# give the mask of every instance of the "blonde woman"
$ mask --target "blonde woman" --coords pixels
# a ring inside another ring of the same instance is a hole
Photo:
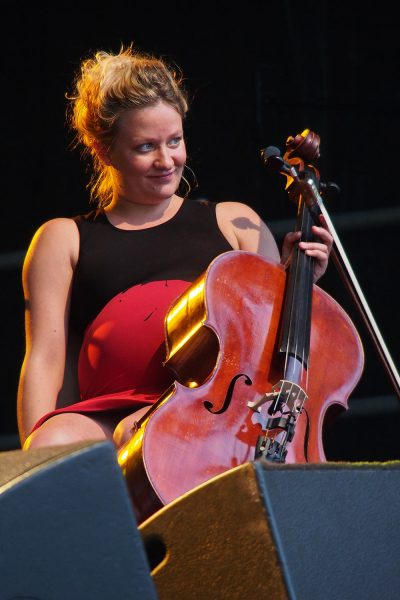
[[[209,203],[186,199],[184,191],[186,154],[183,124],[188,106],[181,79],[164,61],[141,53],[130,47],[115,54],[100,51],[82,62],[71,100],[71,121],[77,140],[94,160],[91,194],[97,206],[87,214],[71,218],[57,218],[44,223],[34,235],[24,264],[23,281],[26,304],[26,353],[21,373],[18,400],[18,419],[21,442],[25,449],[90,440],[113,439],[118,448],[127,440],[132,425],[173,381],[173,375],[161,365],[164,358],[164,316],[172,302],[221,253],[232,249],[251,251],[278,262],[282,260],[272,234],[254,210],[245,204],[234,202]],[[314,227],[319,242],[300,244],[315,260],[315,281],[325,271],[332,239],[323,228]],[[298,235],[290,232],[284,240],[284,260]]]

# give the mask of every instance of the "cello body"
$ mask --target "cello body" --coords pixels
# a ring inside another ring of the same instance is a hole
[[[176,381],[138,423],[132,438],[119,450],[118,459],[124,473],[139,522],[147,518],[158,509],[211,478],[255,458],[255,449],[268,415],[269,401],[257,411],[247,405],[271,391],[273,385],[282,378],[282,362],[277,351],[286,276],[284,267],[251,252],[231,251],[218,256],[204,273],[174,302],[165,319],[165,334],[167,350],[166,365],[176,373]],[[314,284],[307,392],[308,399],[297,421],[294,438],[288,447],[286,463],[322,462],[326,460],[323,447],[322,432],[328,409],[345,410],[349,396],[361,376],[364,359],[360,338],[350,318],[331,296]]]

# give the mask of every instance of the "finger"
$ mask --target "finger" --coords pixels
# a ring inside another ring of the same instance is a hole
[[[319,249],[309,249],[305,250],[305,254],[313,258],[319,263],[326,263],[328,262],[328,258],[329,256],[327,252]]]
[[[301,236],[301,231],[296,231],[298,232],[290,232],[286,234],[284,238],[282,247],[284,252],[290,253],[295,243],[299,240]]]
[[[323,244],[306,242],[299,242],[299,246],[307,255],[312,256],[320,260],[328,260],[330,250],[327,245]]]
[[[319,238],[325,242],[327,246],[332,247],[333,243],[333,238],[329,231],[321,227],[315,226],[313,226],[312,229],[314,234],[318,236]]]
[[[332,236],[328,230],[322,227],[315,225],[312,226],[312,231],[316,234],[322,237],[322,236],[326,237],[330,239],[333,239]]]
[[[299,239],[301,235],[300,230],[295,232],[290,232],[285,235],[282,246],[281,259],[281,263],[287,266],[289,264],[290,258],[294,245]]]
[[[302,234],[301,231],[292,231],[294,232],[289,232],[285,235],[284,242],[286,241],[290,243],[294,243],[296,241],[300,238]]]
[[[319,220],[323,228],[329,230],[327,222],[323,214],[320,214],[319,216]]]
[[[304,250],[313,250],[315,249],[326,253],[327,255],[329,252],[329,246],[326,244],[321,243],[317,242],[299,242],[299,247]]]

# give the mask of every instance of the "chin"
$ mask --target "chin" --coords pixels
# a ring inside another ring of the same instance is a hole
[[[168,184],[163,186],[160,186],[153,190],[153,192],[161,198],[166,199],[173,196],[177,191],[179,187],[179,182],[174,182],[173,184],[171,183]]]

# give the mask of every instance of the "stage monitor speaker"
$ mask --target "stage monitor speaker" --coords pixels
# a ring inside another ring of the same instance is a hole
[[[117,462],[115,448],[110,442],[95,442],[24,451],[20,450],[0,453],[0,600],[26,599],[45,600],[105,600],[156,599],[157,595],[150,573],[149,566],[124,479]]]
[[[261,460],[242,465],[207,482],[165,507],[139,526],[148,554],[153,577],[160,600],[280,600],[284,599],[311,600],[398,600],[400,596],[400,462],[386,463],[328,463],[317,465],[277,465]]]

